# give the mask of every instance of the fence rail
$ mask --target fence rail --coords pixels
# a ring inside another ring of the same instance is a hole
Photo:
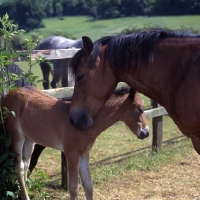
[[[69,48],[65,49],[57,49],[41,50],[34,50],[30,56],[31,58],[31,60],[35,60],[36,58],[43,57],[50,60],[61,59],[69,59],[73,57],[76,52],[80,50],[81,49],[75,48]],[[15,62],[24,61],[27,51],[25,50],[23,51],[18,51],[19,55],[19,57],[14,59],[13,61]],[[23,56],[20,56],[20,54],[23,54]],[[27,55],[28,57],[28,54]]]

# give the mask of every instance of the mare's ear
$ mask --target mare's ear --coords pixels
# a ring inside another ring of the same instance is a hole
[[[93,43],[89,37],[85,36],[83,36],[82,38],[84,53],[84,55],[88,55],[92,52],[93,48]]]
[[[130,97],[134,99],[136,92],[133,88],[130,88]]]

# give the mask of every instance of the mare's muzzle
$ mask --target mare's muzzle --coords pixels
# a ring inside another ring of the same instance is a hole
[[[143,127],[141,130],[141,131],[138,136],[139,139],[144,139],[148,137],[149,135],[149,130],[148,125],[147,127]]]
[[[93,125],[93,121],[91,117],[85,112],[73,112],[75,113],[71,113],[70,116],[70,122],[75,128],[79,130],[83,130],[88,128]]]

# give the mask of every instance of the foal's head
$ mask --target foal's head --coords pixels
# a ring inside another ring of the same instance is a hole
[[[139,139],[143,139],[149,136],[149,127],[148,127],[146,118],[144,112],[144,103],[142,99],[136,91],[135,91],[131,88],[127,87],[118,89],[117,88],[116,97],[112,98],[113,94],[110,99],[107,100],[106,104],[111,104],[116,110],[119,109],[118,114],[117,114],[119,118],[116,120],[120,120],[119,119],[125,123],[130,129]]]

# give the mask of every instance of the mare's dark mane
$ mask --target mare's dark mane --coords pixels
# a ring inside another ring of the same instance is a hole
[[[107,45],[105,52],[104,67],[107,64],[112,67],[114,71],[117,76],[122,72],[123,72],[125,68],[130,66],[130,64],[134,62],[136,68],[139,58],[139,54],[141,55],[140,59],[147,66],[149,60],[153,52],[153,50],[159,39],[170,38],[188,38],[186,37],[195,38],[199,38],[200,36],[189,31],[188,30],[174,31],[162,28],[153,29],[148,31],[143,31],[135,33],[127,34],[121,34],[116,36],[112,36],[104,37],[94,42],[94,46],[88,66],[90,68],[94,67],[94,63],[99,53],[101,46]],[[72,75],[76,73],[79,61],[83,54],[83,49],[76,53],[72,59],[71,67]]]
[[[130,93],[130,86],[126,85],[127,86],[123,86],[115,88],[115,91],[114,89],[113,94],[120,95],[122,95]]]
[[[126,85],[124,86],[123,86],[115,88],[114,92],[113,93],[113,94],[122,95],[126,94],[130,94],[131,98],[134,98],[136,93],[136,91],[134,89],[127,85]]]

